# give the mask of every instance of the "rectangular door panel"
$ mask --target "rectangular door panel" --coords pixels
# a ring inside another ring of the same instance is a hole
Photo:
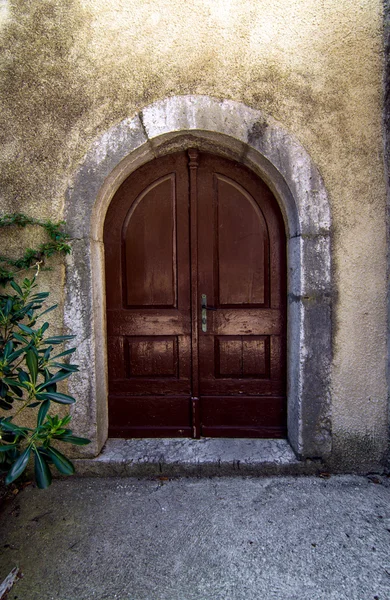
[[[218,278],[217,277],[219,305],[255,305],[264,306],[269,304],[268,291],[268,233],[264,218],[258,206],[247,192],[233,180],[218,173],[214,173],[215,210],[216,214],[214,234],[216,243]]]
[[[165,335],[179,335],[186,334],[190,335],[191,331],[191,323],[189,314],[185,314],[175,309],[158,309],[142,310],[131,309],[124,311],[109,310],[108,315],[107,332],[109,336],[122,336]]]
[[[123,254],[122,261],[124,289],[124,305],[129,307],[140,306],[177,306],[177,291],[176,218],[176,180],[175,173],[171,173],[156,180],[141,193],[131,207],[123,226]]]
[[[136,337],[108,337],[108,346],[110,356],[116,358],[110,364],[109,376],[110,380],[110,393],[117,395],[146,395],[144,396],[183,394],[189,397],[191,389],[190,368],[191,361],[190,350],[190,336],[138,336]]]
[[[224,309],[217,306],[217,310],[208,313],[208,323],[210,323],[210,331],[215,335],[270,335],[282,333],[283,325],[280,310],[274,309],[258,309],[243,307],[239,309]]]
[[[191,435],[191,401],[182,397],[173,397],[129,396],[117,395],[110,393],[110,437],[117,437],[187,437]]]
[[[286,437],[286,408],[285,397],[272,396],[263,398],[242,396],[238,398],[230,397],[210,397],[204,396],[202,408],[203,421],[202,428],[202,435],[218,437]]]
[[[210,379],[201,383],[201,397],[214,395],[217,396],[221,395],[244,396],[257,396],[259,397],[271,395],[279,395],[283,393],[285,389],[284,383],[277,380],[262,380],[259,386],[259,380],[248,379],[250,380],[227,378],[221,378],[217,379]]]
[[[125,338],[126,346],[125,358],[127,375],[127,379],[134,378],[172,378],[177,379],[179,370],[178,353],[178,336],[144,336],[142,337],[129,337]]]
[[[216,368],[215,376],[218,378],[245,378],[245,377],[266,379],[270,377],[270,341],[269,336],[215,336],[216,354],[215,360]]]

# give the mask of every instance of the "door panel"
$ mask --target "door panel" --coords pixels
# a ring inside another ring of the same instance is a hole
[[[143,192],[138,197],[129,210],[123,226],[123,258],[122,262],[125,299],[123,304],[128,307],[168,306],[175,307],[177,302],[176,284],[177,272],[176,249],[176,206],[175,173],[170,174],[156,181]]]
[[[285,397],[270,396],[259,399],[252,396],[242,396],[238,398],[233,396],[207,396],[203,397],[202,416],[204,424],[202,428],[203,435],[209,437],[235,437],[280,438],[284,430],[280,427],[285,415]]]
[[[162,398],[155,394],[137,396],[133,394],[129,397],[122,394],[117,396],[110,395],[109,415],[110,421],[109,433],[110,437],[132,438],[138,437],[191,437],[191,429],[189,423],[191,422],[190,403],[184,402],[182,396],[170,396]]]
[[[262,378],[270,378],[270,343],[269,336],[219,336],[215,338],[216,346],[216,373],[217,377],[243,378],[247,377]]]
[[[184,153],[153,161],[130,176],[118,190],[108,210],[104,231],[106,259],[109,396],[109,435],[114,436],[136,437],[143,436],[189,436],[191,432],[190,400],[191,396],[191,328],[189,272],[188,209],[189,205],[188,190],[187,158]]]
[[[285,238],[283,222],[275,200],[267,186],[250,172],[239,165],[218,157],[201,155],[199,161],[198,223],[202,223],[198,231],[198,258],[199,292],[207,295],[207,302],[214,310],[207,311],[207,331],[199,332],[199,376],[200,386],[202,435],[234,436],[235,423],[238,436],[284,436],[286,432],[285,368]]]
[[[268,301],[268,233],[263,215],[251,196],[240,186],[230,179],[215,173],[214,185],[215,193],[215,225],[214,232],[216,247],[216,255],[214,259],[218,270],[218,306],[251,305],[265,306]]]
[[[284,225],[276,202],[268,187],[250,171],[232,161],[191,150],[183,153],[168,156],[149,163],[130,176],[116,193],[107,214],[104,231],[106,262],[110,435],[127,437],[200,435],[238,437],[283,437],[286,431],[285,364],[285,337],[286,326],[285,285],[286,277]],[[202,311],[202,294],[206,295],[208,308]],[[207,324],[201,323],[205,312]]]

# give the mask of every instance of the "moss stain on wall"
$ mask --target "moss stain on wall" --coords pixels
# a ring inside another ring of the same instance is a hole
[[[378,71],[372,68],[372,48],[367,47],[367,41],[375,31],[375,24],[370,23],[376,2],[369,11],[338,9],[336,3],[329,1],[327,10],[310,0],[287,4],[266,2],[256,8],[249,2],[212,2],[193,0],[184,5],[176,0],[113,2],[69,0],[60,3],[56,0],[29,1],[11,0],[10,18],[3,28],[2,45],[2,100],[7,149],[3,156],[5,162],[12,157],[13,171],[8,174],[8,197],[20,190],[20,181],[28,179],[20,165],[24,147],[28,151],[30,180],[46,172],[39,185],[49,180],[49,171],[60,172],[91,136],[157,99],[171,95],[195,93],[231,98],[262,109],[288,125],[291,130],[301,134],[306,125],[306,136],[316,133],[317,154],[329,149],[333,137],[356,137],[349,103],[369,87],[376,90]],[[357,102],[357,116],[361,123],[363,105]],[[360,61],[353,60],[358,50]],[[341,5],[348,9],[348,1]]]
[[[5,24],[2,34],[0,51],[2,55],[0,85],[2,112],[0,127],[3,150],[1,156],[2,190],[8,210],[15,210],[22,205],[27,206],[37,216],[43,209],[53,216],[60,214],[59,198],[55,195],[54,182],[69,160],[69,143],[74,125],[91,106],[91,101],[85,91],[88,84],[83,56],[86,43],[85,31],[88,24],[88,16],[75,0],[60,3],[53,0],[44,0],[38,3],[30,0],[13,0],[10,4],[11,19]]]
[[[364,129],[364,107],[360,100],[362,93],[377,91],[378,69],[371,69],[374,49],[366,46],[378,26],[370,20],[375,14],[376,2],[371,2],[371,10],[352,10],[348,2],[320,4],[307,0],[291,4],[266,2],[256,7],[250,2],[193,0],[184,5],[176,0],[113,2],[69,0],[60,3],[56,0],[11,0],[9,7],[9,19],[3,27],[1,88],[3,145],[1,167],[4,198],[11,206],[15,197],[33,206],[45,195],[53,198],[52,212],[61,211],[62,179],[87,149],[91,140],[109,126],[155,100],[171,95],[196,93],[237,100],[270,113],[304,141],[322,168],[328,169],[328,152],[342,152],[353,143],[358,152],[364,152],[365,140],[361,133]],[[378,105],[379,98],[370,98],[371,105]],[[353,59],[359,51],[359,61]]]

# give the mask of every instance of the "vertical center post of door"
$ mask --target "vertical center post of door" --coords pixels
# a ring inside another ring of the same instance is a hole
[[[192,340],[191,344],[192,362],[191,385],[192,395],[191,399],[192,413],[192,434],[194,438],[200,438],[200,412],[199,389],[199,368],[198,345],[198,321],[199,317],[198,300],[198,230],[197,191],[197,178],[198,160],[199,154],[197,149],[188,149],[189,163],[190,208],[190,235],[191,269],[191,316]]]

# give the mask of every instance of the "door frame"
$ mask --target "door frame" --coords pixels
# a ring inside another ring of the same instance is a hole
[[[73,251],[67,260],[64,317],[65,326],[76,335],[76,360],[81,371],[72,378],[71,393],[80,398],[73,412],[74,427],[92,440],[92,444],[80,453],[84,456],[97,456],[106,440],[108,425],[105,315],[103,225],[107,208],[118,187],[137,168],[159,156],[193,147],[240,162],[262,178],[270,188],[279,204],[286,227],[288,272],[287,387],[288,415],[288,439],[297,456],[304,458],[325,458],[331,453],[331,406],[330,373],[332,354],[331,312],[332,306],[331,253],[331,218],[329,201],[324,184],[318,170],[303,146],[278,123],[268,116],[237,102],[219,100],[205,96],[179,96],[166,99],[148,106],[132,118],[126,119],[105,132],[95,141],[77,170],[66,194],[65,215],[70,234],[74,238]]]

